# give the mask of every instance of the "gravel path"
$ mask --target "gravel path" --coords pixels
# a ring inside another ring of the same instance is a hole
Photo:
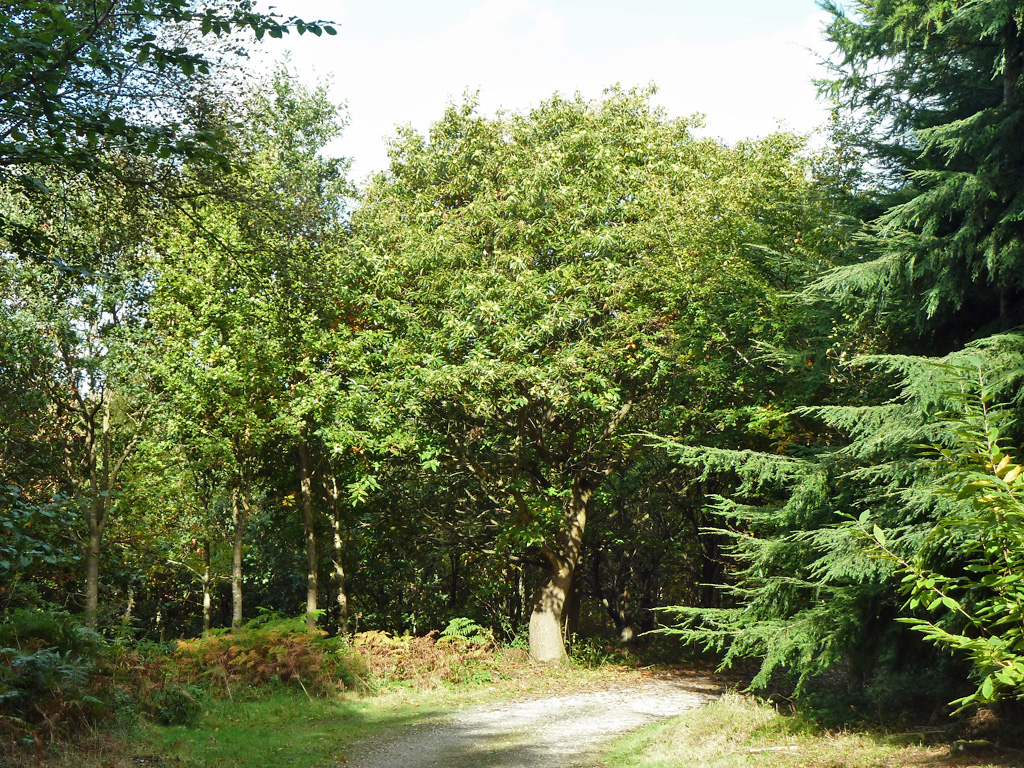
[[[652,722],[676,715],[705,703],[711,698],[707,690],[686,680],[652,679],[641,684],[604,691],[580,693],[475,707],[445,717],[408,726],[390,734],[364,741],[349,750],[347,768],[425,768],[430,765],[451,768],[592,768],[600,764],[600,750],[613,738]]]

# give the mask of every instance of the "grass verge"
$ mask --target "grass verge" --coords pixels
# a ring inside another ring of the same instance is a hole
[[[964,752],[946,745],[907,744],[914,735],[868,732],[826,731],[798,717],[782,715],[770,706],[736,694],[730,694],[709,705],[636,732],[614,743],[607,758],[609,768],[732,768],[882,768],[951,768],[955,766],[972,766],[976,768],[1006,768],[1024,765],[1019,754],[998,751],[972,745]]]
[[[0,748],[0,765],[22,768],[136,768],[140,766],[186,768],[233,768],[237,766],[301,766],[305,768],[337,768],[343,764],[352,743],[465,707],[490,701],[525,698],[633,684],[655,672],[608,664],[595,668],[565,667],[539,667],[526,661],[505,660],[484,665],[474,661],[474,670],[486,669],[487,673],[459,677],[463,682],[440,682],[418,674],[415,680],[375,678],[371,693],[361,694],[350,691],[322,698],[310,697],[292,685],[272,684],[256,687],[232,686],[234,700],[217,690],[201,698],[202,712],[191,725],[158,725],[143,719],[99,730],[91,737],[56,744],[41,753],[29,749],[6,757]]]

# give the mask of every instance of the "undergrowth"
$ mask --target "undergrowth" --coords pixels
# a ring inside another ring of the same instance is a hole
[[[181,641],[166,665],[182,681],[204,686],[232,698],[238,694],[247,695],[267,684],[292,685],[312,697],[326,697],[347,690],[363,690],[367,688],[367,668],[361,656],[352,650],[343,639],[327,637],[325,631],[307,631],[304,618],[285,618],[268,613],[233,632],[218,631],[207,637]]]
[[[19,745],[37,750],[50,740],[84,732],[112,713],[118,704],[116,693],[103,683],[103,671],[110,658],[109,644],[68,613],[17,608],[0,625],[0,737],[10,750]]]

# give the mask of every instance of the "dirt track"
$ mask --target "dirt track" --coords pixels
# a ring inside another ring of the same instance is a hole
[[[610,689],[480,706],[430,721],[423,722],[356,744],[349,750],[347,768],[422,768],[440,766],[447,768],[591,768],[600,765],[600,752],[612,739],[651,722],[670,717],[703,704],[714,696],[713,687],[692,678],[661,678],[627,686],[620,685]]]

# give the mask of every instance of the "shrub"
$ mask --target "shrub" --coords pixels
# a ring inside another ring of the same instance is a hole
[[[457,617],[450,620],[446,628],[439,633],[439,641],[448,642],[463,642],[470,645],[485,646],[493,644],[494,640],[492,631],[480,625],[473,620],[465,617]]]
[[[100,636],[66,613],[29,609],[19,609],[10,613],[0,625],[0,731],[11,737],[35,741],[39,739],[48,740],[61,735],[82,730],[110,714],[112,691],[103,684],[100,666],[107,661],[109,648]]]
[[[267,614],[248,623],[236,632],[213,634],[209,637],[180,642],[174,654],[174,661],[180,681],[204,682],[209,685],[223,685],[226,693],[233,696],[232,685],[239,684],[244,687],[257,688],[271,682],[296,685],[311,696],[327,696],[348,688],[359,688],[365,678],[365,665],[360,657],[345,647],[343,641],[327,638],[323,631],[307,631],[304,618],[289,619]]]
[[[1009,417],[1009,411],[994,406],[981,370],[974,373],[977,392],[963,394],[964,413],[946,415],[945,444],[928,448],[941,477],[930,492],[947,503],[947,513],[936,523],[916,552],[908,556],[897,549],[878,525],[870,525],[869,514],[862,515],[857,525],[875,550],[899,565],[904,592],[909,595],[907,607],[919,615],[900,618],[934,644],[956,652],[971,663],[978,689],[952,703],[960,708],[1012,699],[1024,699],[1024,467],[1011,458],[1012,450],[1001,441],[1000,427]]]
[[[489,683],[501,676],[501,665],[494,659],[494,649],[488,637],[485,643],[470,643],[467,639],[456,636],[441,638],[437,630],[420,637],[404,636],[396,637],[384,632],[373,631],[357,634],[353,641],[355,648],[362,656],[373,678],[385,682],[396,681],[411,682],[420,687],[431,688],[443,683]]]

